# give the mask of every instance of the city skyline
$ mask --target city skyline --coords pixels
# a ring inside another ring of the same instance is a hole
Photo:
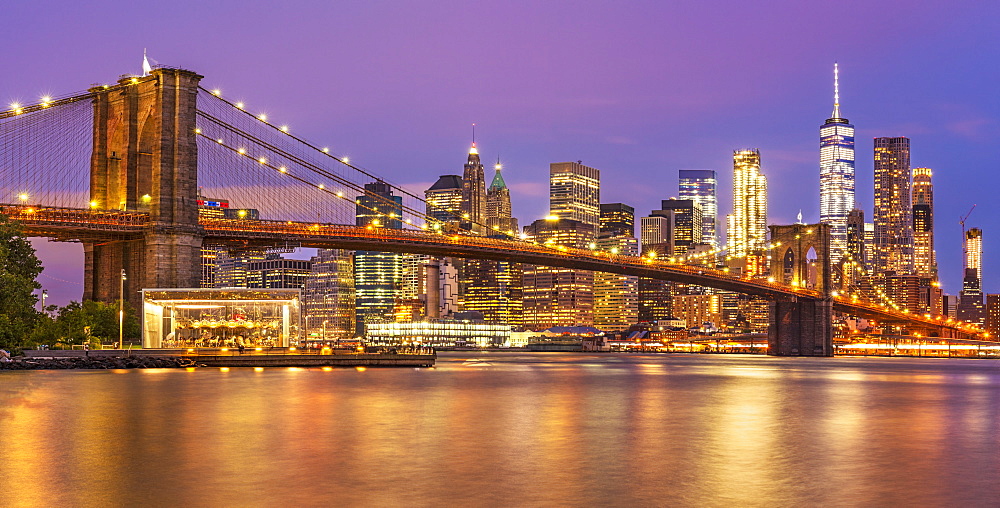
[[[713,169],[719,173],[719,218],[729,213],[728,158],[734,148],[760,147],[771,190],[770,223],[791,223],[800,208],[807,223],[819,220],[816,125],[829,114],[829,67],[835,60],[850,77],[842,102],[850,105],[850,118],[857,126],[857,200],[871,218],[872,140],[876,136],[907,136],[913,141],[912,167],[934,167],[937,259],[945,291],[955,295],[961,287],[961,232],[956,220],[975,203],[980,204],[968,225],[984,228],[984,266],[995,266],[988,186],[962,187],[968,181],[992,181],[991,143],[997,136],[998,101],[981,84],[994,81],[997,71],[974,63],[992,55],[987,22],[995,5],[924,4],[888,21],[878,15],[885,7],[846,2],[842,30],[852,35],[831,48],[817,33],[827,18],[790,3],[764,6],[751,12],[705,5],[694,10],[720,11],[721,19],[676,11],[669,7],[631,7],[609,10],[595,4],[572,12],[552,6],[539,6],[529,21],[498,7],[471,10],[433,8],[419,13],[406,7],[389,14],[377,32],[365,33],[375,8],[343,6],[336,15],[352,21],[342,34],[326,35],[308,43],[297,33],[263,43],[233,45],[217,34],[244,30],[224,21],[235,7],[222,3],[196,20],[182,20],[166,8],[130,7],[110,14],[110,22],[159,15],[167,24],[149,29],[124,27],[110,47],[110,35],[81,35],[69,29],[81,19],[56,12],[43,25],[27,24],[45,37],[8,59],[19,71],[0,77],[0,89],[8,100],[29,101],[36,95],[76,90],[138,70],[143,46],[159,64],[184,66],[206,74],[206,86],[219,86],[226,96],[244,99],[252,111],[265,111],[308,139],[327,142],[359,163],[411,189],[425,189],[441,174],[454,173],[453,159],[468,146],[468,125],[477,122],[485,161],[501,154],[515,214],[525,224],[544,215],[548,163],[577,159],[604,172],[603,202],[623,202],[643,211],[676,194],[678,169]],[[42,281],[56,295],[61,284],[71,299],[79,269],[70,245],[51,244],[42,251],[48,269]],[[462,47],[450,46],[451,29],[434,35],[434,28],[465,26],[461,20],[474,18],[494,37]],[[562,43],[556,35],[578,25],[593,27],[598,33],[579,44]],[[664,18],[677,30],[672,34],[621,35]],[[427,23],[423,29],[402,29],[396,42],[376,41],[381,30],[397,30],[415,15]],[[73,37],[100,49],[93,58],[63,55]],[[281,12],[264,9],[242,15],[253,25]],[[522,61],[510,61],[509,50],[528,47],[542,48]],[[404,43],[420,45],[419,59],[399,59],[408,53]],[[32,19],[26,7],[12,6],[12,15]],[[471,60],[484,72],[467,76],[464,68]],[[642,80],[629,76],[632,65],[643,65]],[[794,13],[800,22],[791,28],[780,20]],[[996,291],[988,269],[983,290]],[[324,55],[333,47],[339,48],[329,66]],[[174,36],[178,30],[200,35],[187,39]],[[733,28],[723,39],[714,25]],[[343,37],[358,44],[336,45]],[[594,79],[579,79],[601,69]],[[662,53],[662,61],[645,57]]]

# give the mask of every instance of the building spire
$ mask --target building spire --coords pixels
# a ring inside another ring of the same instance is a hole
[[[506,189],[506,184],[501,173],[502,165],[498,154],[497,162],[495,166],[495,174],[490,186],[488,190],[494,191],[502,189]]]
[[[833,111],[832,118],[840,118],[839,90],[839,69],[838,64],[839,63],[835,62],[834,69],[834,107]]]
[[[472,126],[472,144],[469,153],[470,155],[477,154],[478,154],[478,151],[475,140],[475,123],[473,123]]]
[[[142,65],[142,76],[144,77],[149,75],[152,69],[149,63],[146,53],[146,49],[144,48],[143,60]]]

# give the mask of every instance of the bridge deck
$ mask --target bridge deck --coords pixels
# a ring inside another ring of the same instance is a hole
[[[772,300],[791,299],[822,299],[823,295],[813,290],[734,275],[719,269],[673,263],[668,260],[610,254],[606,252],[562,247],[551,247],[528,242],[459,234],[443,234],[424,231],[282,221],[203,218],[199,220],[207,244],[255,246],[290,244],[306,247],[368,250],[488,259],[623,274],[704,286],[765,297]],[[68,240],[122,239],[139,238],[150,227],[148,215],[142,212],[43,207],[27,205],[0,204],[0,212],[22,223],[28,235]],[[976,331],[966,324],[893,309],[859,299],[841,296],[833,298],[835,311],[881,321],[915,325],[932,329],[972,335]]]

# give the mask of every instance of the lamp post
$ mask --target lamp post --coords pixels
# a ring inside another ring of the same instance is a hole
[[[124,282],[126,279],[126,274],[124,269],[121,270],[120,285],[119,314],[119,349],[123,349],[123,332],[124,310],[123,306],[124,300]]]

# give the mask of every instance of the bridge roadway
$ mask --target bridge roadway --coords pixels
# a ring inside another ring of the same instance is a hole
[[[663,259],[618,255],[593,250],[545,246],[529,242],[422,231],[285,221],[203,218],[199,219],[206,244],[212,244],[248,247],[289,244],[305,247],[382,251],[497,260],[622,274],[703,286],[760,296],[773,300],[817,300],[825,298],[818,291],[746,277],[739,277],[719,269],[673,263]],[[28,236],[52,238],[67,241],[108,241],[138,239],[150,228],[148,215],[142,212],[47,207],[27,205],[0,204],[0,212],[22,223]],[[897,310],[857,298],[841,295],[832,298],[834,311],[874,320],[918,327],[945,336],[976,335],[979,331],[964,323]]]

